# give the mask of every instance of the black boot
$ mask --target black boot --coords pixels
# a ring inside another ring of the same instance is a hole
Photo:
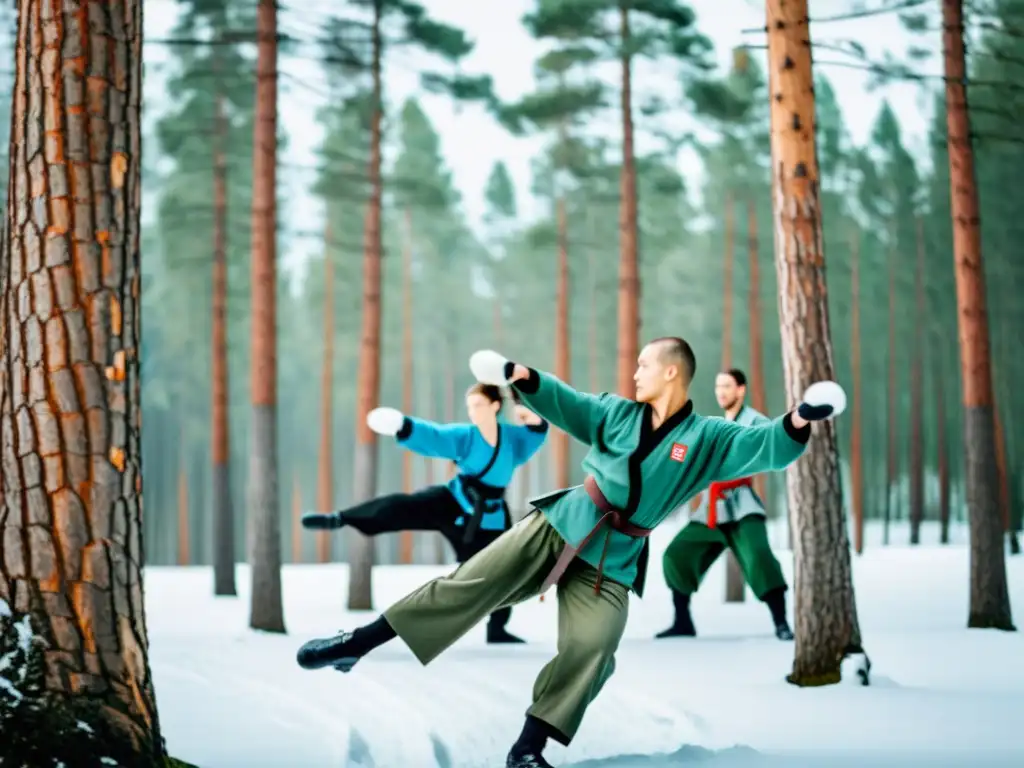
[[[382,615],[375,622],[350,632],[341,632],[332,638],[314,639],[304,644],[297,653],[297,663],[305,669],[311,670],[331,666],[340,671],[347,672],[366,654],[397,636],[390,625]]]
[[[657,634],[655,638],[686,637],[696,637],[696,631],[690,613],[690,595],[679,592],[673,589],[672,591],[675,614],[674,622],[669,628]]]
[[[301,524],[305,529],[320,530],[335,530],[343,527],[345,523],[341,512],[323,513],[312,512],[303,514],[301,520]]]
[[[786,615],[785,588],[781,587],[773,590],[765,594],[762,599],[770,610],[775,629],[775,634],[778,639],[788,641],[793,640],[794,636],[787,621]]]
[[[486,638],[488,644],[521,644],[526,641],[514,635],[507,631],[506,626],[510,618],[511,612],[511,607],[497,610],[491,614],[487,626]]]
[[[548,737],[549,725],[528,714],[521,734],[511,749],[506,760],[506,768],[553,768],[553,766],[543,758],[542,753]]]

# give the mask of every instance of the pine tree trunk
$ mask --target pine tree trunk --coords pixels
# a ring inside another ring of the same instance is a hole
[[[968,627],[1013,630],[1003,547],[1003,524],[1000,514],[987,305],[981,245],[979,211],[965,82],[966,76],[962,0],[943,0],[943,43],[951,197],[961,371],[963,386],[966,493],[970,524],[971,553],[970,602]]]
[[[756,206],[754,198],[748,198],[747,205],[749,276],[748,313],[749,317],[750,371],[748,387],[754,409],[764,414],[768,412],[763,355],[763,316],[761,300],[760,258]],[[755,477],[755,489],[762,499],[767,499],[766,478],[763,474]]]
[[[177,565],[182,566],[190,565],[192,561],[191,548],[190,512],[186,441],[181,428],[179,436],[178,480],[177,495],[178,506],[177,515]]]
[[[911,425],[909,511],[910,533],[910,545],[920,544],[920,530],[924,512],[924,485],[923,424],[924,392],[923,387],[924,365],[924,342],[923,329],[926,324],[924,294],[924,235],[922,218],[916,217],[916,230],[915,301],[914,344],[911,378]]]
[[[333,418],[334,388],[333,379],[335,352],[335,281],[333,241],[328,212],[328,222],[325,226],[324,248],[323,348],[322,355],[320,421],[316,505],[319,512],[328,513],[334,510],[333,470],[334,464],[333,437]],[[331,562],[333,533],[328,530],[316,533],[317,562],[326,563]]]
[[[357,418],[353,492],[356,504],[375,497],[377,482],[377,437],[366,423],[366,417],[378,403],[380,372],[381,287],[381,211],[382,193],[381,170],[382,82],[382,0],[373,0],[372,51],[373,112],[371,122],[370,155],[368,174],[370,181],[370,198],[368,202],[364,235],[362,330],[359,363]],[[374,561],[374,539],[349,529],[349,581],[348,610],[372,610],[372,568]]]
[[[620,56],[621,88],[620,104],[622,125],[623,158],[620,179],[620,253],[618,299],[618,360],[617,383],[618,395],[632,399],[635,395],[635,384],[633,378],[636,369],[638,353],[640,280],[638,269],[638,205],[634,151],[634,128],[632,114],[631,54],[629,50],[631,37],[628,0],[620,0],[620,42],[622,52]]]
[[[403,376],[403,412],[410,415],[413,411],[413,308],[412,271],[412,217],[410,209],[406,208],[404,212],[406,239],[403,255],[402,271],[403,287],[403,356],[402,360]],[[401,531],[400,536],[400,562],[404,564],[412,564],[415,547],[414,535],[412,531]],[[404,493],[411,493],[413,489],[413,453],[409,451],[402,451],[402,487]]]
[[[302,499],[298,473],[293,470],[292,519],[292,562],[298,564],[303,562],[303,529],[301,524],[302,508]]]
[[[814,129],[815,109],[807,1],[769,0],[767,6],[771,105],[774,225],[783,357],[788,403],[798,403],[806,387],[815,381],[834,379],[826,287],[818,169]],[[788,681],[797,685],[824,685],[839,682],[842,654],[861,643],[852,579],[850,549],[843,505],[835,423],[829,421],[814,425],[806,453],[787,473],[788,504],[794,525],[795,588],[795,659]]]
[[[731,193],[727,192],[725,200],[724,227],[725,250],[724,255],[724,281],[722,360],[721,370],[726,370],[732,367],[732,329],[733,307],[733,287],[735,248],[735,224],[734,205]],[[724,599],[730,603],[743,602],[745,598],[745,581],[739,562],[731,549],[726,552],[726,575]]]
[[[558,250],[558,262],[556,292],[555,365],[555,376],[566,383],[570,381],[570,367],[569,286],[568,243],[568,225],[565,200],[561,195],[556,202],[556,215]],[[555,476],[554,483],[557,488],[567,488],[570,484],[570,447],[568,434],[560,429],[554,428],[550,437]]]
[[[947,433],[947,406],[943,381],[945,373],[940,364],[940,359],[938,355],[934,367],[936,371],[934,379],[935,383],[936,415],[936,438],[939,490],[940,543],[944,545],[949,544],[950,508],[950,480],[949,453]]]
[[[886,469],[886,492],[883,525],[883,545],[890,545],[890,527],[893,516],[893,496],[899,493],[897,482],[897,405],[899,396],[897,392],[895,315],[896,309],[895,264],[894,244],[890,241],[888,253],[888,313],[887,404],[886,434],[887,438]]]
[[[853,408],[848,417],[851,421],[850,472],[852,489],[851,498],[854,521],[853,530],[853,548],[858,555],[863,553],[864,514],[863,501],[864,482],[863,477],[862,419],[861,346],[860,303],[860,232],[853,229],[851,237],[851,282],[852,286],[851,307],[851,361],[853,384]]]
[[[253,161],[251,290],[251,369],[250,466],[248,475],[250,516],[252,520],[250,539],[251,595],[250,628],[285,633],[281,586],[281,542],[279,508],[276,395],[277,362],[276,355],[276,244],[277,226],[276,195],[277,98],[277,12],[274,0],[259,0],[257,11],[257,74]]]
[[[214,201],[213,242],[211,374],[212,397],[211,410],[211,465],[213,497],[214,550],[213,555],[214,577],[214,594],[220,596],[237,596],[235,577],[235,526],[231,481],[229,410],[229,382],[227,326],[227,121],[224,112],[224,96],[219,90],[215,97],[214,156]]]
[[[141,187],[142,1],[67,0],[58,6],[38,0],[19,0],[7,204],[0,263],[0,434],[4,492],[0,500],[0,595],[16,612],[29,614],[36,634],[45,641],[46,688],[56,696],[54,707],[72,704],[83,709],[61,713],[105,731],[102,753],[77,755],[82,765],[99,764],[101,756],[112,756],[125,765],[163,765],[164,752],[149,664],[143,586],[140,347],[141,317],[140,211]],[[58,738],[55,734],[39,733],[39,740]]]

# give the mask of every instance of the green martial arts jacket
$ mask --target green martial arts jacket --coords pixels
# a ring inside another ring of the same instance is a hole
[[[810,436],[810,424],[797,430],[788,414],[758,426],[743,426],[727,420],[693,413],[692,400],[656,430],[652,426],[652,406],[606,393],[598,395],[580,393],[551,375],[531,369],[529,378],[512,383],[525,405],[590,448],[581,465],[586,474],[592,475],[604,497],[634,525],[650,530],[711,483],[784,469],[802,455]],[[605,533],[593,537],[576,555],[597,569],[603,560],[603,577],[628,586],[642,597],[645,577],[648,541],[612,530],[605,552]],[[530,499],[567,543],[575,546],[591,532],[602,515],[582,485]]]

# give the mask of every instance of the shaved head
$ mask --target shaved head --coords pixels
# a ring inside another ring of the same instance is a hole
[[[684,385],[688,386],[692,382],[696,368],[696,362],[693,350],[685,340],[679,337],[661,337],[651,341],[649,345],[657,345],[659,361],[664,365],[676,365],[679,369]]]

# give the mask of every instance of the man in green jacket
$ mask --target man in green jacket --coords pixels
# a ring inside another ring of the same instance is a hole
[[[675,612],[673,624],[655,636],[661,638],[697,635],[690,611],[690,596],[696,592],[706,572],[727,548],[733,552],[754,595],[769,608],[777,638],[790,641],[794,637],[787,621],[785,593],[788,588],[781,567],[770,547],[763,503],[753,488],[753,477],[742,477],[726,483],[713,482],[707,490],[699,495],[700,503],[688,522],[673,539],[663,555],[663,573],[672,593]],[[720,373],[716,376],[715,395],[726,419],[742,426],[755,426],[769,421],[764,415],[745,404],[747,379],[743,371],[734,368]]]
[[[527,407],[591,448],[584,460],[585,483],[532,500],[535,510],[486,548],[446,576],[427,583],[387,609],[375,622],[331,638],[311,640],[298,650],[298,663],[307,670],[330,666],[345,672],[370,651],[398,635],[424,665],[429,663],[496,608],[520,603],[556,585],[559,609],[558,653],[540,672],[523,730],[507,756],[506,768],[551,768],[541,754],[548,739],[567,745],[574,736],[588,707],[615,669],[615,654],[626,624],[630,589],[642,596],[651,530],[674,510],[712,482],[783,469],[802,455],[810,435],[810,421],[829,418],[844,407],[845,397],[836,383],[824,382],[811,386],[797,409],[760,427],[744,427],[719,418],[705,418],[695,413],[687,392],[696,367],[692,348],[682,339],[671,337],[654,340],[641,350],[635,375],[636,399],[580,393],[552,376],[512,362],[489,350],[475,353],[469,364],[479,382],[513,385]]]

